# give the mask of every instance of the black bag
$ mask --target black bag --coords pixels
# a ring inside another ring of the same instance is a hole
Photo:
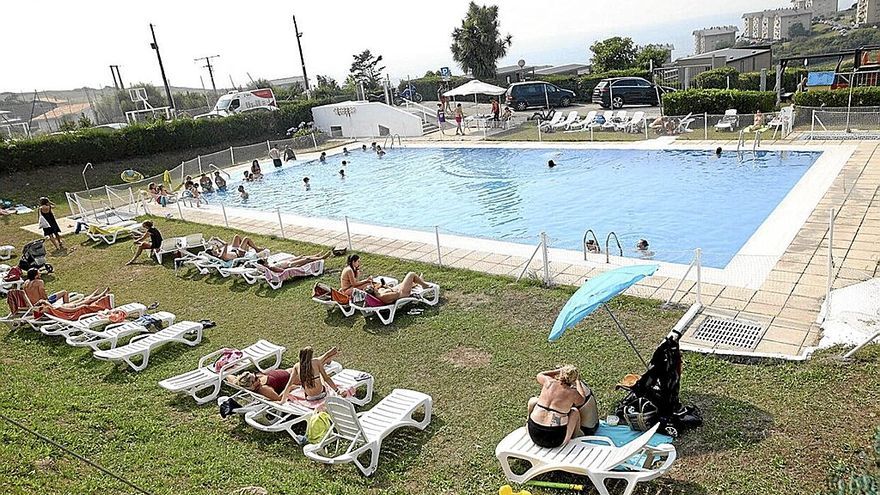
[[[226,400],[219,404],[219,412],[222,418],[224,419],[231,415],[235,414],[236,410],[242,407],[238,402],[231,398],[227,398]]]
[[[635,431],[647,431],[657,423],[660,419],[659,411],[656,405],[646,398],[633,396],[633,400],[621,405],[618,411],[618,416]]]

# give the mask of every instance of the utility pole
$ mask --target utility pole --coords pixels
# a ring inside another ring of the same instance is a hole
[[[299,32],[296,20],[295,15],[293,15],[293,20],[296,38],[298,46],[301,62],[304,81],[304,88],[308,93],[309,89],[309,83],[307,75],[306,68],[304,60],[303,52],[300,39],[304,33]]]
[[[156,52],[157,57],[164,86],[169,106],[173,109],[175,108],[174,102],[171,93],[170,87],[167,80],[164,69],[158,45],[156,38],[154,29],[154,25],[151,23],[149,24],[152,36],[153,41],[150,45]]]
[[[213,67],[211,63],[211,59],[220,57],[220,55],[215,55],[211,56],[199,57],[193,60],[196,62],[203,60],[207,63],[203,67],[208,69],[209,74],[215,96],[217,96],[217,90],[214,79],[213,71]]]
[[[120,88],[117,79],[115,71],[113,65],[110,65],[111,74],[113,79],[115,89],[118,91]]]

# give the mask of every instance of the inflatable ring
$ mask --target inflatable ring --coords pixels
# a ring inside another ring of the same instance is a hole
[[[123,182],[130,183],[137,182],[144,179],[143,174],[132,169],[129,169],[122,172],[120,176]]]

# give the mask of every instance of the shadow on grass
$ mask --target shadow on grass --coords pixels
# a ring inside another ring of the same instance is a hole
[[[681,457],[699,455],[757,444],[768,438],[774,425],[774,420],[771,414],[750,403],[738,399],[711,394],[695,393],[682,394],[682,401],[687,404],[692,403],[698,406],[703,416],[704,424],[699,428],[684,432],[680,438],[676,440],[675,445]]]
[[[441,298],[437,305],[432,306],[415,304],[398,309],[394,319],[390,324],[386,325],[374,314],[365,317],[365,321],[364,330],[375,335],[385,335],[394,334],[409,327],[415,323],[420,319],[433,317],[439,315],[441,308],[444,304],[445,300]]]
[[[160,347],[152,349],[149,354],[149,360],[148,367],[154,367],[170,361],[189,362],[194,360],[188,361],[180,358],[185,355],[192,352],[196,356],[200,356],[211,351],[205,351],[201,346],[207,346],[208,350],[212,348],[210,339],[204,335],[200,343],[194,346],[190,346],[175,342],[170,342]],[[122,384],[126,384],[131,382],[138,376],[138,372],[133,370],[128,364],[122,361],[113,362],[112,368],[104,375],[102,379],[105,383]],[[97,361],[102,363],[105,361]]]
[[[335,306],[332,307],[328,307],[326,311],[326,315],[323,321],[327,326],[338,328],[346,328],[350,329],[353,328],[356,321],[360,317],[358,312],[346,318]]]

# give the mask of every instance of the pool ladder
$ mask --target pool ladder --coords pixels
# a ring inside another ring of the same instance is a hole
[[[619,256],[623,258],[623,250],[617,235],[613,230],[606,237],[605,247],[606,263],[610,263],[610,253],[609,248],[612,235],[614,239],[619,252]],[[588,229],[583,236],[583,248],[584,260],[588,259],[588,239],[591,234],[594,245],[599,246],[599,242],[595,233],[592,229]]]
[[[400,135],[398,134],[394,134],[390,136],[386,136],[382,146],[385,149],[389,139],[390,137],[390,141],[391,145],[390,149],[393,149],[394,145],[394,140],[396,136],[398,143],[398,147],[402,147],[402,139]]]
[[[742,149],[746,143],[745,130],[740,130],[739,134],[739,138],[737,144],[737,153],[740,153]],[[760,148],[761,138],[761,132],[756,131],[755,134],[752,145],[752,152],[754,153],[759,146]]]

